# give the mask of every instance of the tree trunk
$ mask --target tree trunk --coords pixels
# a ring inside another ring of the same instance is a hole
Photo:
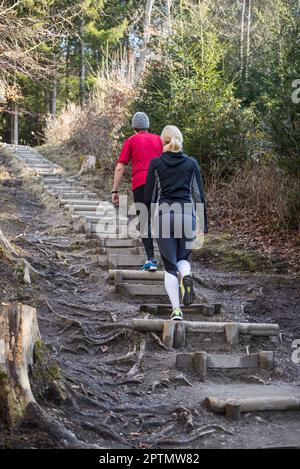
[[[145,69],[147,59],[148,47],[150,40],[150,36],[151,20],[154,0],[147,0],[145,10],[144,22],[143,39],[143,47],[141,51],[137,66],[135,79],[138,80],[141,78],[143,73]]]
[[[67,41],[66,54],[65,73],[65,87],[66,97],[66,101],[69,102],[70,92],[70,85],[69,81],[70,77],[70,41],[68,38]]]
[[[80,32],[80,104],[83,105],[85,101],[85,91],[86,75],[86,71],[85,50],[84,32],[85,28],[85,22],[84,18],[81,19]]]
[[[35,391],[39,393],[39,388],[53,391],[56,400],[67,401],[69,397],[66,389],[60,379],[56,376],[60,371],[51,371],[54,363],[48,364],[44,346],[41,341],[37,320],[36,310],[31,307],[16,303],[12,304],[1,303],[0,308],[0,422],[11,428],[21,423],[25,423],[42,431],[65,448],[75,448],[98,449],[98,445],[91,445],[77,439],[74,434],[65,428],[62,424],[46,413],[44,409],[36,402],[31,385],[35,385]]]
[[[18,120],[19,116],[18,111],[18,107],[16,103],[13,107],[12,118],[12,125],[11,130],[12,128],[11,143],[14,145],[18,145],[19,137],[19,122]]]
[[[251,24],[252,16],[251,18],[252,0],[248,0],[249,4],[248,5],[247,26],[247,44],[246,55],[245,74],[245,80],[246,84],[248,82],[249,72],[250,51],[250,40]]]
[[[243,0],[242,12],[241,27],[240,49],[240,71],[241,77],[243,80],[244,68],[244,38],[245,22],[246,2],[246,0]]]
[[[46,113],[47,115],[51,114],[51,102],[49,90],[47,90],[49,89],[45,90],[45,101]]]
[[[169,35],[171,31],[171,0],[167,0],[165,1],[166,19],[166,24],[165,28],[167,35]]]
[[[57,82],[55,81],[54,80],[53,85],[51,92],[51,113],[52,117],[55,117],[56,115],[57,107],[56,109],[57,95]]]
[[[2,303],[0,307],[0,419],[11,428],[21,421],[25,416],[29,404],[35,402],[28,375],[29,368],[33,365],[33,354],[35,345],[40,338],[35,309],[21,304],[6,304]]]

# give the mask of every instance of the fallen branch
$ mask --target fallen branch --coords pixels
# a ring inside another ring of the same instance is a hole
[[[222,426],[220,425],[207,425],[197,428],[193,433],[193,435],[189,438],[181,440],[172,440],[166,439],[160,440],[160,443],[176,445],[183,445],[188,444],[198,439],[199,438],[203,438],[203,437],[214,433],[217,431],[222,431],[229,434],[233,433],[227,430]]]
[[[208,409],[214,412],[219,413],[227,413],[230,406],[234,401],[239,408],[239,413],[244,412],[273,411],[300,410],[300,395],[296,396],[268,396],[264,397],[242,398],[235,401],[231,399],[226,400],[213,397],[209,397],[205,399],[204,403]]]

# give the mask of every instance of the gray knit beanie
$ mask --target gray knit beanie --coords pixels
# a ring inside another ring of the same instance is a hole
[[[133,117],[132,120],[132,128],[135,129],[139,130],[140,129],[149,129],[150,125],[149,119],[147,115],[145,113],[141,112],[136,112]]]

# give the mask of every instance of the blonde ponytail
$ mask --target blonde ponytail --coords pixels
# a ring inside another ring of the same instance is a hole
[[[182,134],[179,129],[175,126],[174,126],[169,125],[164,128],[162,132],[161,137],[164,147],[164,152],[169,151],[174,152],[178,152],[182,150],[183,144],[183,138]]]

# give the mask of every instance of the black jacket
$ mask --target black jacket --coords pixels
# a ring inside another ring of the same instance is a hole
[[[196,160],[186,155],[182,152],[175,153],[171,152],[164,152],[161,156],[152,160],[149,167],[144,195],[145,204],[150,207],[151,203],[166,203],[171,204],[177,202],[183,205],[189,202],[204,204],[204,218],[205,224],[204,231],[207,232],[207,220],[205,199],[204,186],[199,166]]]

